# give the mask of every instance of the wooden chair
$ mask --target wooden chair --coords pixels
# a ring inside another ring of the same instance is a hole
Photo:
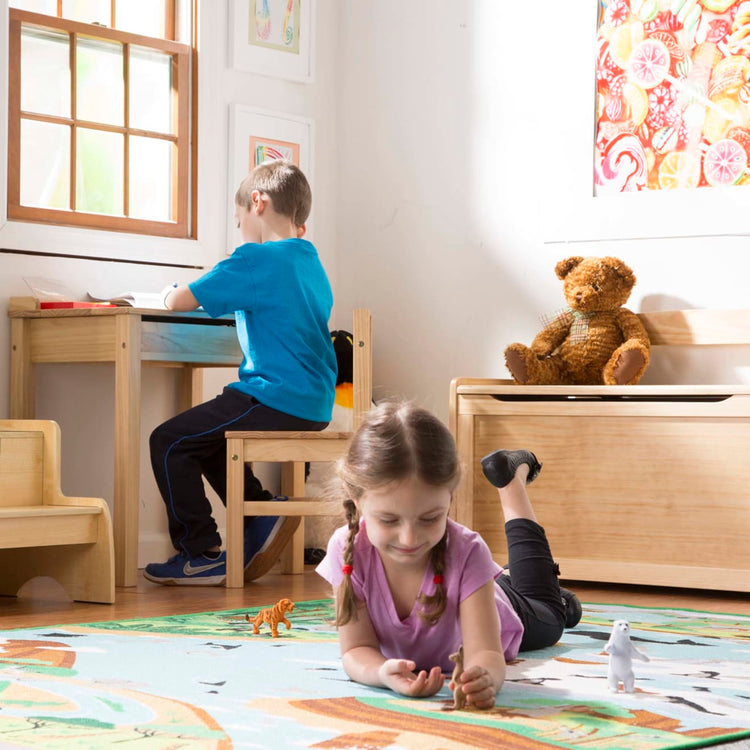
[[[341,514],[343,520],[343,509],[340,501],[316,497],[305,497],[305,462],[329,462],[337,460],[346,451],[352,433],[331,431],[306,432],[260,431],[230,431],[226,433],[227,443],[226,563],[227,569],[226,587],[240,587],[244,585],[243,525],[245,516],[302,516],[302,521],[284,555],[283,572],[301,573],[303,569],[304,535],[304,516],[331,515]],[[372,402],[372,324],[369,309],[358,309],[354,311],[353,332],[354,341],[353,364],[353,430],[357,428]],[[244,464],[255,462],[282,462],[281,493],[289,498],[284,501],[244,502]]]
[[[37,576],[49,576],[57,580],[73,600],[106,603],[114,603],[114,560],[112,526],[108,505],[102,498],[66,497],[60,490],[61,444],[60,428],[56,422],[45,420],[0,420],[0,594],[14,596],[25,582]]]

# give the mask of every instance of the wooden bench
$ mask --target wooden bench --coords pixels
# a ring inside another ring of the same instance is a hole
[[[450,423],[466,473],[454,497],[454,517],[483,534],[499,564],[507,562],[502,520],[496,492],[482,475],[479,458],[497,448],[527,448],[535,452],[545,468],[529,491],[541,524],[545,529],[564,578],[588,581],[656,585],[750,592],[750,572],[750,385],[521,386],[504,379],[457,378],[451,384]],[[688,310],[639,314],[652,341],[652,369],[662,356],[679,355],[682,347],[750,346],[750,310]]]
[[[27,580],[39,576],[50,576],[59,582],[71,598],[78,601],[114,603],[114,560],[111,519],[106,501],[98,498],[67,497],[60,491],[60,429],[56,422],[44,420],[0,420],[0,594],[14,596]]]

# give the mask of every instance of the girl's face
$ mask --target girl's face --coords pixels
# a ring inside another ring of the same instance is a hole
[[[361,519],[365,520],[367,536],[380,554],[384,562],[389,561],[398,565],[413,566],[424,564],[432,549],[442,538],[445,532],[452,491],[447,487],[439,487],[425,483],[415,476],[405,480],[365,492],[357,503]]]

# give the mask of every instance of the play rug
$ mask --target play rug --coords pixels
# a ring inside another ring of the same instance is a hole
[[[628,750],[701,747],[750,736],[750,617],[679,610],[585,604],[583,621],[553,648],[529,654],[508,667],[507,680],[492,711],[448,711],[451,699],[447,688],[431,699],[412,700],[350,682],[341,669],[330,601],[299,603],[289,617],[293,627],[272,639],[266,624],[256,636],[244,615],[256,609],[68,626],[0,631],[0,748],[180,748],[271,748],[465,749],[470,748],[622,748]],[[629,619],[633,643],[651,659],[649,663],[635,662],[636,693],[610,694],[606,681],[607,659],[602,650],[615,619]]]

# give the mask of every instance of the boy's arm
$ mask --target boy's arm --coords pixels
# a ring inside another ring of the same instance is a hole
[[[460,617],[462,637],[464,648],[464,669],[461,679],[461,686],[467,697],[467,702],[480,708],[490,708],[494,705],[496,692],[501,688],[505,678],[506,666],[501,639],[501,629],[494,596],[495,581],[490,580],[460,603]]]
[[[343,667],[350,679],[360,683],[378,687],[386,687],[398,693],[414,697],[424,697],[436,694],[443,687],[444,677],[439,666],[433,667],[429,672],[422,670],[416,675],[413,670],[417,667],[413,661],[406,659],[386,659],[381,653],[378,640],[368,614],[366,606],[362,603],[357,610],[357,619],[339,627],[339,636]]]
[[[165,288],[162,293],[162,297],[166,308],[170,310],[182,312],[195,310],[200,306],[197,300],[188,286],[182,285],[183,286],[169,287]]]

